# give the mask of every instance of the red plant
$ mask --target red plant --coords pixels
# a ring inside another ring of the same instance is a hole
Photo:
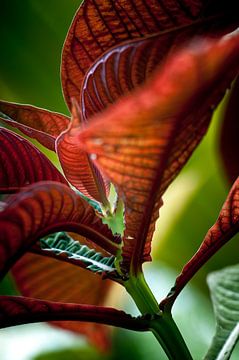
[[[159,307],[143,277],[142,264],[150,260],[151,242],[162,201],[162,195],[185,164],[205,134],[210,123],[212,112],[239,71],[239,34],[224,35],[239,25],[237,20],[224,2],[198,1],[167,1],[163,3],[156,1],[86,1],[78,10],[70,28],[63,50],[62,61],[62,81],[65,98],[71,113],[71,118],[34,107],[0,101],[0,121],[37,140],[58,155],[65,177],[55,167],[37,148],[22,137],[2,127],[0,133],[0,189],[2,193],[17,193],[3,199],[0,215],[1,231],[0,235],[1,277],[11,270],[23,297],[0,296],[0,323],[2,327],[23,323],[41,321],[57,321],[58,325],[85,334],[98,345],[105,348],[109,341],[105,326],[100,333],[95,325],[88,322],[119,326],[140,331],[152,330],[171,359],[191,358],[189,353],[171,317],[170,310],[179,292],[199,268],[238,231],[239,218],[238,209],[238,182],[233,187],[217,222],[209,232],[199,250],[176,280],[176,286]],[[125,287],[135,301],[142,315],[153,315],[134,318],[119,310],[106,308],[103,304],[110,287],[110,281],[116,281]],[[122,236],[113,233],[102,221],[102,217],[114,217],[114,210],[109,200],[110,181],[115,186],[118,197],[124,204],[125,229]],[[172,334],[170,340],[165,334],[168,329]],[[177,343],[176,350],[170,347],[172,342]],[[71,320],[87,321],[88,323],[71,322]]]

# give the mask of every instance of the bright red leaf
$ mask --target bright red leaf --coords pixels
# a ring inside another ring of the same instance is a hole
[[[8,193],[18,191],[23,187],[38,181],[47,180],[52,181],[56,181],[67,184],[65,179],[44,154],[43,154],[28,141],[6,129],[0,127],[0,192],[4,192]]]
[[[218,218],[214,225],[210,228],[198,250],[190,260],[183,268],[181,273],[177,278],[174,286],[167,297],[167,298],[162,301],[161,306],[162,308],[167,307],[171,307],[179,294],[184,287],[194,275],[209,259],[239,231],[239,178],[237,178],[221,210]]]
[[[30,137],[35,139],[43,145],[51,150],[55,151],[55,139],[69,124],[69,118],[63,115],[33,106],[17,104],[3,101],[0,101],[0,122],[7,124],[18,129],[22,132]]]
[[[82,145],[95,159],[96,163],[116,186],[120,195],[125,203],[125,210],[126,228],[124,236],[123,257],[125,270],[128,271],[131,263],[131,270],[137,273],[143,260],[148,260],[150,253],[150,245],[155,226],[162,195],[186,162],[204,135],[210,122],[212,109],[217,105],[231,81],[239,69],[239,35],[232,36],[215,41],[198,40],[168,59],[155,75],[154,79],[141,89],[111,107],[101,115],[95,118],[85,130],[74,134],[76,143],[81,141]]]

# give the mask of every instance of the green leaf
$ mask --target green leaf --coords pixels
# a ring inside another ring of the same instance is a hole
[[[51,236],[41,239],[41,246],[43,250],[50,251],[54,252],[56,255],[65,254],[66,256],[75,260],[79,260],[85,264],[87,269],[97,273],[112,272],[116,270],[114,264],[115,256],[105,257],[100,253],[93,249],[90,249],[88,246],[80,244],[79,242],[72,239],[69,235],[64,232],[59,232]]]
[[[209,349],[204,360],[225,360],[229,359],[239,337],[239,331],[238,327],[239,321],[239,264],[238,264],[210,274],[207,281],[210,289],[216,320],[216,331]]]

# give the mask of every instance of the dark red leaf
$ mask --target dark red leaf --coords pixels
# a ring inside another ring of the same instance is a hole
[[[110,289],[110,282],[101,278],[97,275],[73,265],[64,262],[38,255],[27,253],[17,262],[12,271],[16,284],[22,295],[44,300],[57,301],[65,303],[72,303],[98,305],[104,305],[106,299]],[[69,330],[86,335],[92,343],[96,344],[99,348],[106,348],[109,341],[109,333],[107,328],[94,324],[69,322],[58,322],[54,324]]]
[[[40,182],[29,186],[19,193],[8,198],[4,209],[0,214],[0,252],[1,262],[0,269],[2,277],[16,261],[23,254],[40,238],[52,233],[63,230],[76,232],[86,237],[114,255],[118,247],[116,243],[119,240],[114,238],[107,226],[102,224],[101,219],[96,216],[92,207],[72,190],[65,185],[55,182]]]
[[[107,0],[86,0],[78,10],[73,21],[66,39],[63,51],[62,60],[62,81],[65,98],[71,109],[71,98],[74,97],[80,102],[81,96],[82,81],[86,72],[92,65],[104,52],[117,45],[125,41],[138,38],[171,29],[175,29],[181,26],[192,24],[199,19],[206,19],[211,16],[215,17],[212,23],[215,30],[221,29],[228,23],[232,24],[236,16],[235,6],[232,1],[226,2],[227,1],[177,0],[163,1],[151,0],[150,2],[143,0],[119,0],[115,1]],[[235,22],[238,24],[238,18]]]
[[[214,225],[210,228],[198,250],[190,260],[183,268],[167,298],[162,301],[161,306],[162,308],[166,306],[171,308],[176,298],[184,287],[194,275],[209,259],[239,231],[239,178],[237,178],[221,210],[218,218]]]
[[[239,101],[238,103],[239,95],[239,77],[235,83],[231,92],[231,94],[225,110],[223,123],[221,131],[220,144],[220,149],[225,170],[227,176],[231,185],[239,175],[239,144],[238,140],[239,134]]]
[[[138,331],[148,331],[148,321],[144,319],[137,319],[132,317],[124,312],[115,309],[89,305],[69,304],[65,304],[28,298],[11,296],[0,296],[0,324],[1,328],[21,324],[53,320],[64,320],[85,321],[101,323]]]
[[[216,41],[198,40],[177,54],[170,57],[166,62],[155,74],[154,79],[141,89],[111,107],[93,120],[82,132],[74,133],[75,143],[81,141],[82,145],[95,158],[95,162],[116,186],[125,204],[126,230],[124,236],[124,244],[123,251],[124,265],[128,271],[130,262],[132,271],[138,272],[142,260],[149,260],[151,240],[154,230],[162,195],[186,162],[206,131],[211,118],[212,109],[217,105],[231,81],[239,69],[239,34]]]
[[[0,127],[0,192],[4,192],[8,193],[18,191],[20,188],[39,181],[45,180],[56,181],[67,184],[66,180],[48,159],[48,158],[29,142],[25,139],[13,133],[9,130]]]
[[[90,158],[90,157],[74,140],[74,132],[79,130],[82,126],[80,123],[80,111],[76,101],[73,101],[72,108],[72,121],[68,129],[59,136],[56,141],[56,150],[63,170],[69,182],[73,185],[86,196],[101,203],[107,208],[108,206],[108,202],[107,197],[109,193],[109,183],[98,170]]]
[[[0,122],[7,124],[18,129],[28,136],[37,140],[43,145],[51,150],[55,151],[55,139],[69,124],[69,118],[63,115],[53,112],[32,106],[18,104],[2,101],[0,101]]]

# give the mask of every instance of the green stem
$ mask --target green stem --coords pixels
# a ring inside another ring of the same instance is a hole
[[[159,309],[159,305],[145,280],[143,273],[141,272],[136,277],[132,276],[129,280],[124,283],[126,289],[131,296],[135,302],[142,315],[150,314],[153,317],[150,321],[150,326],[149,331],[150,329],[164,350],[170,360],[193,360],[181,334],[174,321],[170,313],[164,313]]]

